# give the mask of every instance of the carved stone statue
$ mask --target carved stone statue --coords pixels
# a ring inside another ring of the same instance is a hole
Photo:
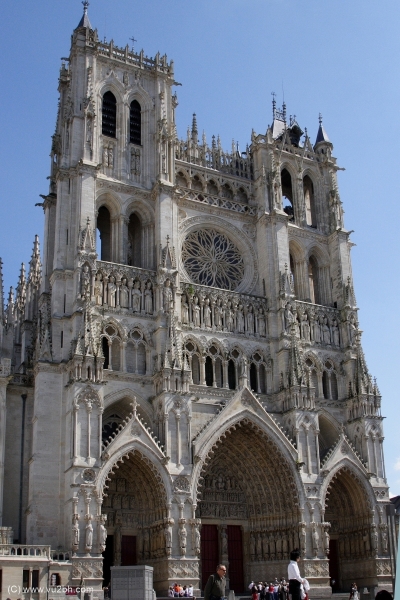
[[[323,536],[324,544],[324,550],[326,555],[329,555],[330,547],[329,549],[330,537],[327,529],[325,529],[324,532],[324,538]]]
[[[146,314],[153,314],[153,298],[152,285],[150,281],[146,283],[146,288],[144,292],[144,309]]]
[[[328,345],[330,345],[331,341],[330,331],[327,317],[324,317],[322,325],[322,332],[323,342]]]
[[[126,284],[127,282],[126,278],[123,278],[122,281],[120,288],[120,306],[123,308],[128,308],[129,306],[129,292],[128,288]]]
[[[303,316],[302,321],[302,336],[305,341],[309,342],[310,340],[310,326],[307,313],[306,312]]]
[[[334,345],[338,347],[340,345],[339,332],[338,324],[336,319],[334,319],[332,325],[332,340]]]
[[[254,334],[254,317],[253,308],[250,304],[247,315],[247,329],[248,333],[253,334]]]
[[[140,281],[136,280],[133,287],[132,292],[132,311],[135,312],[140,312],[141,297],[140,286]]]
[[[376,556],[378,552],[378,535],[376,529],[376,525],[373,525],[371,528],[371,545],[374,555]]]
[[[316,558],[318,556],[319,544],[319,536],[316,524],[313,525],[312,536],[312,543],[313,553]]]
[[[200,555],[201,547],[201,540],[199,528],[196,524],[193,527],[193,548],[195,552],[195,553],[198,557]]]
[[[75,549],[78,549],[79,545],[80,537],[80,533],[79,526],[77,520],[74,520],[72,528],[72,533],[73,545]]]
[[[385,555],[388,551],[388,535],[386,529],[381,530],[381,534],[382,550]]]
[[[234,328],[233,315],[231,307],[231,302],[229,301],[226,308],[225,313],[225,325],[227,330],[231,332],[232,332]]]
[[[193,308],[192,306],[193,314],[193,325],[196,327],[200,327],[200,307],[198,304],[198,297],[195,296],[193,299]]]
[[[301,522],[300,527],[300,544],[302,555],[303,556],[305,555],[306,547],[306,526],[305,522]]]
[[[290,333],[291,325],[293,323],[294,317],[293,313],[291,309],[291,305],[287,302],[284,313],[284,317],[285,329],[287,333]]]
[[[85,531],[85,545],[87,549],[91,549],[93,545],[93,527],[91,521],[92,520],[89,520],[86,526]]]
[[[222,328],[222,313],[221,300],[219,299],[214,308],[214,312],[215,326],[218,330]]]
[[[102,305],[103,303],[103,284],[101,280],[101,275],[99,272],[96,276],[96,280],[94,284],[94,292],[95,300],[97,305]]]
[[[211,328],[211,314],[210,301],[207,297],[205,300],[204,309],[204,326],[210,328]]]
[[[186,552],[187,534],[187,533],[186,529],[184,525],[181,525],[178,531],[179,544],[180,548],[180,552],[182,556],[184,556]]]
[[[109,307],[114,308],[115,308],[116,304],[116,291],[115,278],[111,275],[108,285],[108,303]]]
[[[164,529],[165,546],[167,555],[170,556],[172,551],[172,530],[170,526],[166,526]]]
[[[221,555],[223,556],[228,555],[228,540],[227,533],[225,528],[224,526],[221,530]]]
[[[169,311],[173,308],[173,295],[171,287],[171,283],[170,279],[167,279],[164,284],[163,293],[163,303],[164,311],[168,312]]]
[[[102,522],[100,525],[100,533],[99,538],[100,547],[102,552],[104,551],[106,546],[107,532],[106,528]]]
[[[239,305],[236,314],[236,324],[238,333],[244,333],[244,322],[243,307],[240,303]]]
[[[181,319],[183,324],[188,324],[189,322],[189,309],[186,295],[182,295],[181,302]]]
[[[91,279],[90,271],[89,270],[89,266],[85,264],[83,267],[81,274],[81,297],[84,298],[90,295]]]
[[[319,321],[319,317],[317,316],[314,322],[314,339],[315,343],[320,343],[321,341],[321,330]]]

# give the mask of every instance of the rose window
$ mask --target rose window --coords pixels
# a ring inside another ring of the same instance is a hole
[[[206,229],[190,232],[183,243],[182,254],[182,260],[185,268],[194,283],[225,289],[234,290],[239,286],[244,276],[244,264],[242,256],[238,249],[228,237],[222,233],[212,229]]]

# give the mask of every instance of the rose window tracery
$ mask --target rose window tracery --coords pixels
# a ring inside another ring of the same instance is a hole
[[[188,234],[183,244],[182,253],[182,260],[185,268],[194,283],[214,287],[231,290],[235,290],[244,278],[244,263],[243,258],[240,252],[233,242],[224,234],[214,229],[194,230]]]

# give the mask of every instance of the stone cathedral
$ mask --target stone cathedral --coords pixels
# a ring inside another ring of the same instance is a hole
[[[220,560],[228,565],[229,588],[240,594],[250,581],[286,576],[289,551],[297,547],[302,550],[301,572],[310,580],[314,598],[348,589],[352,580],[372,591],[391,582],[390,536],[385,508],[389,500],[384,466],[381,396],[363,355],[350,258],[350,232],[345,228],[332,144],[320,119],[315,143],[274,99],[272,121],[264,133],[253,132],[245,152],[223,149],[219,138],[199,135],[195,116],[184,140],[178,137],[174,120],[178,104],[173,62],[158,53],[154,58],[98,40],[84,1],[84,16],[73,32],[70,53],[60,69],[58,114],[51,148],[50,187],[42,202],[45,218],[43,243],[36,236],[27,274],[22,266],[17,287],[0,306],[0,480],[2,592],[10,582],[34,586],[50,580],[62,584],[92,586],[98,599],[110,577],[110,566],[144,564],[154,567],[154,588],[162,596],[175,580],[201,590]]]

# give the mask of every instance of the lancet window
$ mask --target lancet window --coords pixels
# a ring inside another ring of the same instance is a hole
[[[261,353],[257,352],[252,355],[250,366],[250,386],[252,390],[259,394],[267,394],[267,365]]]
[[[98,234],[96,239],[97,245],[97,253],[103,261],[111,261],[111,218],[109,210],[106,206],[101,206],[99,209],[97,219],[97,223],[96,225]]]
[[[126,349],[126,369],[128,373],[142,374],[146,374],[146,357],[148,346],[144,338],[143,332],[140,329],[136,328],[129,333]]]
[[[306,216],[306,223],[310,226],[316,228],[317,226],[315,205],[314,192],[314,188],[313,183],[310,177],[306,175],[303,180],[303,186],[305,206]]]
[[[116,122],[117,106],[116,99],[113,93],[108,91],[103,95],[102,110],[102,134],[106,136],[116,138]]]
[[[137,100],[133,100],[130,105],[130,142],[137,145],[141,145],[141,106]]]
[[[292,179],[290,174],[287,169],[283,169],[281,173],[282,200],[283,208],[284,212],[294,221],[294,207],[293,198]]]
[[[200,376],[200,360],[201,354],[196,344],[191,341],[187,341],[184,348],[184,353],[192,373],[192,383],[196,385],[200,385],[201,381]]]
[[[308,264],[308,277],[309,285],[310,301],[315,304],[321,304],[321,296],[319,286],[319,269],[317,261],[314,256],[310,256]]]
[[[121,338],[115,325],[109,324],[105,328],[101,337],[102,341],[103,354],[105,355],[105,360],[104,367],[110,370],[119,371],[121,370]],[[104,352],[105,348],[107,352]]]
[[[327,361],[324,366],[324,372],[323,370],[322,380],[323,394],[325,399],[334,400],[338,400],[338,389],[337,376],[333,364],[329,361]]]
[[[143,234],[143,230],[141,221],[140,217],[136,213],[132,213],[129,218],[128,231],[128,243],[127,264],[131,266],[142,267],[142,256]]]

